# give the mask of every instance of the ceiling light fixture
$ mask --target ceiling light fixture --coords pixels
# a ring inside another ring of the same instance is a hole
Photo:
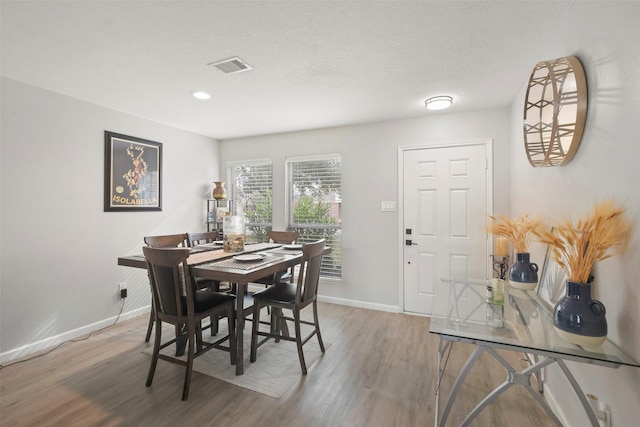
[[[192,96],[198,99],[205,100],[207,100],[211,98],[211,97],[208,93],[199,91],[197,92],[193,92]]]
[[[452,104],[452,96],[436,96],[426,99],[425,104],[426,108],[430,110],[439,110],[449,108]]]

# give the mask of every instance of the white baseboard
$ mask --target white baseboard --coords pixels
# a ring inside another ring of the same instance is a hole
[[[121,314],[119,318],[115,316],[54,336],[19,347],[0,354],[0,364],[6,364],[10,362],[55,346],[67,341],[82,337],[90,333],[112,325],[118,320],[118,322],[130,319],[150,312],[150,305],[145,307],[140,308],[127,312]]]
[[[32,354],[48,349],[66,341],[78,338],[111,325],[116,321],[117,315],[109,318],[54,336],[19,347],[0,354],[0,364],[6,364]],[[372,303],[354,300],[325,296],[318,296],[318,301],[334,304],[374,310],[395,313],[401,313],[399,306]],[[119,317],[118,322],[133,318],[150,312],[150,305],[127,312],[123,313]],[[264,288],[256,288],[257,291]]]
[[[545,382],[544,389],[544,397],[548,404],[551,409],[554,413],[559,419],[563,425],[567,426],[570,425],[567,420],[566,415],[562,409],[561,404],[560,406],[554,396],[552,389]]]
[[[401,313],[400,308],[397,306],[379,304],[375,303],[370,303],[361,301],[345,299],[333,297],[318,295],[318,301],[340,305],[362,308],[395,313]]]

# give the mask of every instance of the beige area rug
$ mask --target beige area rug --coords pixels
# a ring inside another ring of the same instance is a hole
[[[228,352],[213,349],[194,360],[194,371],[279,399],[290,387],[300,381],[302,376],[295,342],[283,341],[277,343],[272,339],[258,348],[256,362],[249,362],[251,339],[251,322],[246,322],[244,333],[244,374],[239,376],[235,375],[235,365],[230,365],[230,357]],[[322,356],[317,338],[313,336],[303,347],[308,372],[314,363]],[[221,320],[218,336],[225,336],[227,332],[226,320]],[[163,340],[168,338],[173,332],[172,327],[165,327],[163,331]],[[160,352],[169,354],[175,350],[175,346],[169,346]],[[202,338],[206,340],[213,341],[206,329]],[[152,345],[142,352],[151,356],[152,350]],[[325,351],[329,350],[330,344],[324,341]],[[167,362],[160,360],[157,369],[162,369],[162,364]],[[302,335],[306,336],[310,332],[305,330],[303,325]]]

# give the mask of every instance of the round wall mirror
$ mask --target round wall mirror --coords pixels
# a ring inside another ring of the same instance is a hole
[[[539,62],[532,71],[529,81],[525,99],[524,114],[524,145],[531,166],[562,166],[570,162],[579,147],[585,126],[587,107],[587,90],[585,74],[580,61],[574,55],[549,61]]]

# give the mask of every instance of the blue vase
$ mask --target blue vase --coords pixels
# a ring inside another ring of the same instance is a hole
[[[601,302],[592,298],[592,284],[566,281],[566,294],[556,305],[554,309],[554,326],[557,333],[564,339],[572,343],[589,347],[599,346],[606,338],[607,334],[606,309]]]
[[[524,253],[516,253],[516,260],[509,271],[509,279],[511,286],[520,289],[531,290],[535,288],[538,282],[538,265],[530,262],[530,254],[526,252]]]

